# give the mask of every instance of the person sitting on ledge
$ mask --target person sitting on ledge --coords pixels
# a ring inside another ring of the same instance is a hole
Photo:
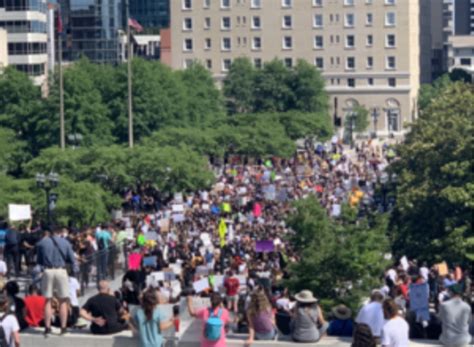
[[[91,322],[90,330],[94,334],[102,335],[118,333],[126,329],[127,328],[127,324],[121,320],[122,313],[122,307],[116,299],[111,293],[108,281],[103,280],[99,282],[99,293],[89,299],[80,311],[80,316],[86,320]]]

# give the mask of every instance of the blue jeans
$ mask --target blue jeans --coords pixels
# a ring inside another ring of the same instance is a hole
[[[255,332],[255,339],[258,340],[273,340],[277,334],[277,333],[276,329],[273,329],[273,330],[267,333],[261,333]]]

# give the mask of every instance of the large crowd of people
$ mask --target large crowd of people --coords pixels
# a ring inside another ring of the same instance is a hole
[[[469,325],[472,320],[471,276],[456,266],[451,272],[446,265],[431,267],[404,259],[386,271],[379,287],[367,295],[371,297],[355,317],[347,306],[339,305],[329,312],[324,312],[316,294],[308,290],[292,293],[280,283],[288,276],[287,265],[300,259],[286,236],[293,233],[284,222],[292,211],[291,202],[315,194],[331,218],[340,218],[344,203],[363,212],[370,209],[386,210],[394,203],[383,194],[386,183],[392,180],[384,169],[397,156],[392,147],[361,143],[350,153],[335,137],[328,143],[310,144],[288,160],[275,158],[252,162],[232,157],[226,164],[213,166],[217,180],[212,189],[178,194],[165,199],[149,185],[126,190],[124,208],[130,212],[111,222],[78,230],[71,228],[53,228],[0,226],[0,241],[5,261],[0,261],[0,271],[5,297],[3,325],[8,346],[19,346],[19,330],[42,326],[47,337],[52,333],[51,326],[58,326],[62,335],[88,323],[91,334],[112,334],[128,329],[139,335],[141,347],[162,346],[163,332],[169,329],[180,330],[181,320],[185,315],[180,304],[185,299],[187,313],[203,322],[201,347],[224,347],[228,333],[247,335],[245,344],[249,346],[257,340],[273,340],[285,335],[294,342],[316,342],[328,335],[353,337],[353,346],[408,346],[408,337],[439,338],[447,346],[464,346],[470,342]],[[92,273],[96,276],[99,292],[79,308],[77,293],[90,288]],[[113,275],[118,263],[127,265],[120,289],[113,291],[107,280]],[[24,299],[19,296],[19,286],[12,277],[32,273],[31,285]],[[166,316],[159,307],[173,306],[171,315]],[[415,290],[417,297],[425,295],[421,300],[413,300]],[[429,305],[416,306],[421,301]]]

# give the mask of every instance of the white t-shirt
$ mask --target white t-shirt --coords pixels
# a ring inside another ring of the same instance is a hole
[[[3,328],[5,333],[6,341],[9,347],[14,347],[15,344],[14,341],[12,334],[19,331],[19,324],[16,317],[12,314],[9,314],[8,316],[4,318],[2,322],[0,323]]]
[[[80,289],[80,285],[77,279],[73,277],[69,277],[69,292],[70,290],[69,296],[71,304],[71,306],[75,307],[79,307],[79,302],[77,296],[77,291],[81,290]]]
[[[7,266],[5,262],[6,261],[0,260],[0,274],[2,275],[6,275],[7,271]]]
[[[429,269],[426,267],[421,267],[419,271],[421,276],[423,277],[425,281],[427,281],[429,276]]]
[[[387,321],[383,327],[382,331],[381,342],[382,347],[409,347],[409,327],[406,321],[402,318],[397,316],[397,317]]]
[[[363,307],[359,312],[356,319],[357,324],[364,323],[368,325],[371,329],[372,333],[375,337],[380,337],[381,335],[382,328],[384,324],[384,318],[383,311],[381,303],[377,302],[370,302]]]

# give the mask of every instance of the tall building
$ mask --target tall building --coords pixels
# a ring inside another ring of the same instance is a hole
[[[46,0],[0,0],[0,28],[7,30],[8,46],[8,60],[9,64],[30,75],[36,85],[46,86],[47,78],[47,29]]]
[[[130,0],[130,16],[135,19],[145,28],[165,28],[169,27],[170,19],[170,0]]]
[[[0,71],[8,65],[8,53],[7,34],[6,30],[2,29],[0,29]]]
[[[358,105],[365,107],[377,116],[377,134],[382,135],[402,133],[405,123],[412,121],[416,115],[416,99],[420,81],[420,0],[202,0],[171,0],[171,48],[170,57],[162,56],[163,61],[171,61],[171,66],[176,69],[185,68],[195,60],[202,62],[213,74],[217,80],[223,80],[234,58],[248,56],[257,68],[265,62],[277,58],[283,60],[287,66],[292,66],[299,59],[304,59],[320,69],[326,81],[326,86],[335,119],[348,117]]]
[[[61,12],[65,34],[65,38],[63,44],[63,59],[66,61],[73,61],[79,59],[84,56],[97,63],[118,63],[120,60],[121,52],[120,41],[123,34],[124,22],[123,23],[124,11],[121,0],[60,0]]]

